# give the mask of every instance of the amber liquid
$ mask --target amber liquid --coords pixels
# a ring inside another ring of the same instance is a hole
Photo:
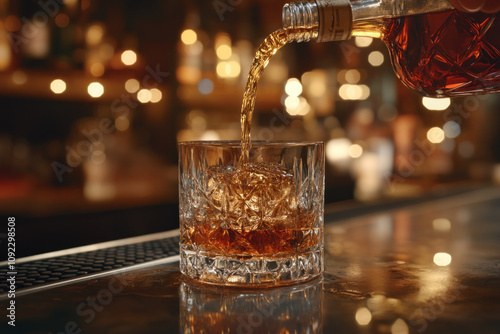
[[[396,74],[405,85],[423,95],[434,96],[457,96],[500,92],[500,14],[490,15],[481,13],[471,14],[465,14],[458,11],[411,16],[386,20],[383,40],[387,44]]]
[[[316,219],[316,210],[307,211],[299,206],[293,173],[279,164],[265,163],[248,163],[237,167],[227,166],[209,166],[206,171],[209,179],[208,184],[209,188],[204,197],[211,198],[209,202],[192,221],[187,221],[185,225],[187,229],[185,244],[195,245],[207,253],[241,256],[251,256],[258,255],[282,257],[286,254],[296,252],[307,252],[321,241],[320,232],[312,228]],[[203,217],[203,221],[196,221],[199,217]]]
[[[251,130],[253,111],[254,111],[257,85],[264,70],[271,58],[278,50],[289,42],[289,37],[290,31],[278,30],[268,36],[259,47],[253,60],[248,76],[241,109],[241,131],[242,153],[240,164],[248,163],[249,155],[249,151],[251,144]]]

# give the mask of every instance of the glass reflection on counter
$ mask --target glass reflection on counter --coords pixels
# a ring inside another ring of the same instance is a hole
[[[223,333],[312,333],[323,333],[323,284],[321,278],[304,284],[273,289],[238,290],[220,287],[204,286],[185,281],[180,283],[180,333],[197,333],[206,332]]]

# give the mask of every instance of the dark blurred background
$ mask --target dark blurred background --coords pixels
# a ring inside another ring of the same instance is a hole
[[[246,77],[256,48],[267,35],[281,26],[281,9],[285,1],[243,0],[184,1],[50,0],[0,1],[0,214],[17,217],[19,235],[23,238],[22,255],[177,228],[177,141],[240,139],[239,113]],[[286,46],[273,57],[259,84],[252,139],[265,140],[321,140],[326,142],[327,165],[326,203],[350,200],[374,203],[384,200],[411,198],[441,189],[455,189],[500,182],[500,98],[496,95],[449,99],[422,98],[401,85],[392,70],[386,47],[379,39],[354,38],[347,42],[318,44],[314,42]]]

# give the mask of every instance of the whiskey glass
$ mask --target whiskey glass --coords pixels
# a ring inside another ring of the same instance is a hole
[[[180,239],[180,270],[186,276],[200,282],[233,286],[254,286],[265,287],[287,285],[310,280],[320,275],[323,270],[324,179],[324,144],[320,142],[252,142],[247,162],[241,163],[242,147],[239,141],[220,141],[202,142],[179,142],[179,197]]]

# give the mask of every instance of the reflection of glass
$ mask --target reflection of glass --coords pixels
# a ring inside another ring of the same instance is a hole
[[[306,284],[294,286],[260,290],[239,290],[214,288],[182,282],[180,288],[180,333],[312,333],[322,333],[323,296],[321,280],[315,280]]]
[[[318,276],[323,271],[323,217],[324,195],[324,154],[323,143],[252,143],[248,163],[239,163],[242,154],[240,142],[185,142],[179,144],[179,184],[181,249],[181,273],[203,282],[230,285],[284,285],[309,280]]]

